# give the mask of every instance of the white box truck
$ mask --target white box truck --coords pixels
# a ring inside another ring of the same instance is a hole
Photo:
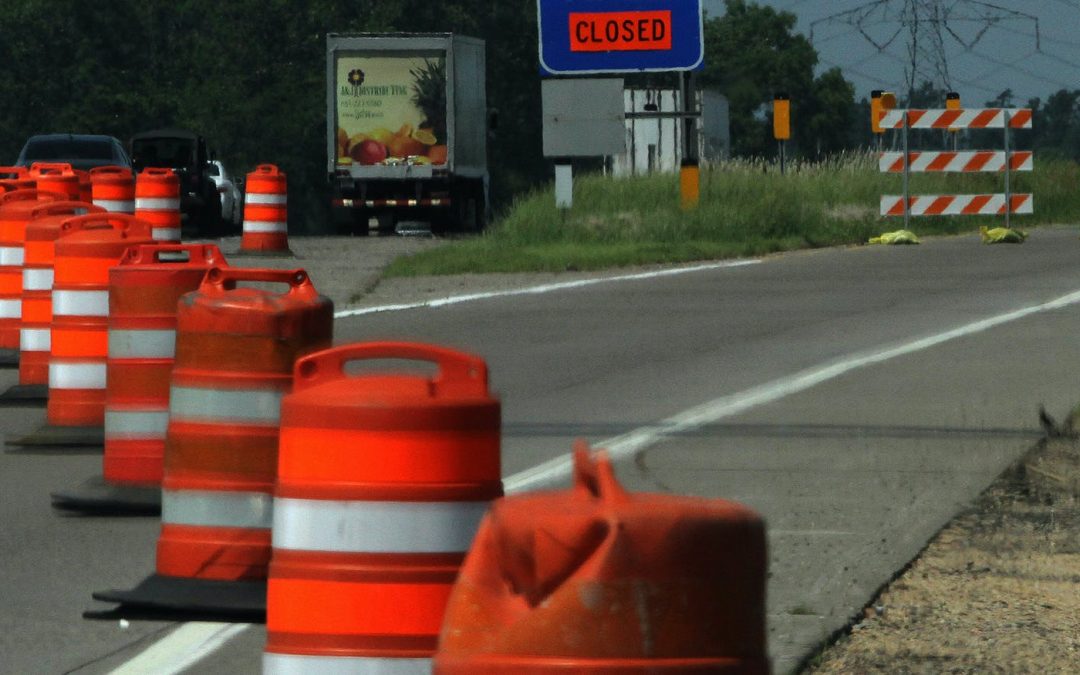
[[[429,221],[433,231],[478,231],[484,227],[488,208],[487,115],[485,80],[485,46],[482,40],[447,33],[425,34],[327,34],[327,130],[328,170],[332,195],[332,213],[338,233],[367,234],[370,224],[377,224],[380,232],[392,232],[401,221]]]

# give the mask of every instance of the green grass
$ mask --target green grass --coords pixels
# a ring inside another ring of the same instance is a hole
[[[685,211],[680,207],[678,176],[669,174],[617,179],[596,175],[575,177],[574,208],[564,212],[555,208],[551,186],[523,195],[483,236],[459,240],[433,250],[396,260],[387,271],[390,277],[463,273],[588,270],[656,263],[672,263],[751,256],[787,250],[867,242],[868,237],[903,227],[903,219],[879,217],[878,205],[881,194],[901,194],[901,176],[880,174],[872,155],[846,155],[820,164],[794,164],[784,177],[771,165],[755,161],[732,161],[701,171],[701,201],[696,209]],[[1070,161],[1037,162],[1034,173],[1013,175],[1013,191],[1035,193],[1035,216],[1013,216],[1014,227],[1073,222],[1080,217],[1080,166]],[[1002,192],[1002,176],[987,174],[912,175],[912,194]],[[994,226],[1004,222],[999,218],[912,218],[911,229],[920,235],[970,232],[984,224]]]

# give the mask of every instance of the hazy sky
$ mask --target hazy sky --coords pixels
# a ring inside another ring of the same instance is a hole
[[[940,0],[940,5],[954,17],[946,27],[956,33],[956,37],[943,30],[947,67],[954,90],[958,91],[965,105],[982,104],[1010,87],[1020,104],[1035,96],[1044,100],[1058,89],[1080,89],[1080,0]],[[812,39],[820,57],[818,71],[838,65],[856,88],[856,98],[868,97],[872,89],[906,92],[906,70],[910,63],[908,52],[909,35],[895,19],[907,4],[907,0],[756,0],[760,4],[792,12],[798,17],[797,31]],[[877,8],[863,23],[861,27],[840,17],[829,20],[825,18],[856,8]],[[723,14],[724,0],[702,0],[706,13],[714,17]],[[1005,10],[1033,16],[1038,20],[1039,46],[1036,45],[1036,22]],[[870,40],[883,47],[880,51]]]

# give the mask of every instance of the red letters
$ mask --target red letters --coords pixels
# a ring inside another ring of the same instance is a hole
[[[627,51],[670,51],[672,47],[671,26],[671,10],[657,11],[622,12],[569,13],[570,50],[574,52]]]

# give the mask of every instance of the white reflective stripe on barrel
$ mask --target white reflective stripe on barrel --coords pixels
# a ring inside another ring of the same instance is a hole
[[[273,536],[273,547],[283,549],[315,551],[367,553],[444,553],[467,552],[481,521],[491,503],[487,501],[469,502],[417,502],[309,500],[275,497]]]
[[[24,248],[20,247],[0,246],[0,265],[5,266],[22,266],[24,263]]]
[[[152,238],[157,241],[181,241],[181,229],[177,227],[176,228],[152,227]]]
[[[245,220],[243,224],[243,231],[250,233],[283,233],[287,232],[287,223],[283,221],[255,221]]]
[[[158,198],[136,197],[135,206],[135,210],[164,210],[175,211],[180,209],[180,198]]]
[[[104,434],[106,439],[117,440],[150,439],[165,439],[169,417],[167,409],[149,410],[111,410],[106,407],[104,421]]]
[[[108,290],[85,291],[79,290],[65,290],[57,289],[53,291],[52,300],[53,316],[102,316],[107,317],[109,312],[108,301]]]
[[[263,652],[262,675],[304,675],[312,673],[323,675],[430,675],[432,671],[432,660],[424,658],[390,658],[382,657],[326,656],[295,655]]]
[[[123,358],[175,358],[175,330],[114,329],[110,328],[108,332],[108,357],[112,359]]]
[[[181,490],[162,490],[161,520],[163,524],[227,527],[241,527],[267,529],[271,528],[273,500],[268,493],[250,492]]]
[[[0,300],[0,319],[17,319],[21,318],[21,299],[10,300],[8,299]]]
[[[245,203],[253,205],[287,205],[287,194],[265,193],[256,193],[248,192],[245,196]]]
[[[23,268],[22,280],[23,291],[48,291],[52,289],[54,277],[54,269]]]
[[[102,208],[109,212],[124,213],[130,214],[135,212],[136,204],[134,200],[120,200],[94,199],[93,204]]]
[[[49,362],[48,384],[50,389],[104,389],[106,385],[106,363],[65,362],[54,359]]]
[[[50,351],[51,345],[51,332],[49,328],[39,329],[34,329],[22,328],[20,331],[20,350],[30,352],[46,352]]]
[[[277,425],[280,417],[281,400],[286,392],[279,390],[236,390],[173,386],[170,393],[170,414],[173,420],[183,421],[260,423]]]

